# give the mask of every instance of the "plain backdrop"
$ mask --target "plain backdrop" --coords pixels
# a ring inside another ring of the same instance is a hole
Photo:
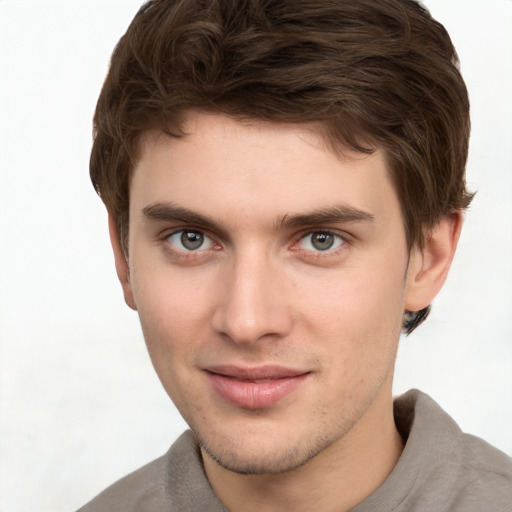
[[[0,435],[0,512],[62,512],[75,510],[116,479],[165,452],[185,426],[157,380],[147,356],[136,314],[125,306],[115,273],[107,233],[106,214],[88,179],[88,158],[91,142],[91,118],[112,49],[140,5],[138,1],[0,0],[0,95],[1,99],[0,208]],[[436,302],[430,320],[401,344],[397,367],[395,393],[417,386],[435,398],[466,431],[482,436],[511,455],[512,451],[512,158],[511,98],[512,84],[512,2],[508,0],[427,1],[432,13],[447,27],[459,52],[472,103],[473,128],[468,173],[469,187],[479,191],[469,212],[451,276]]]

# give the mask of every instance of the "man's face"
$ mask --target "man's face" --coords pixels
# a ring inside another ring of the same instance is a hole
[[[254,122],[244,125],[224,116],[195,113],[188,116],[186,137],[179,139],[148,134],[131,183],[129,245],[129,283],[124,287],[139,313],[151,359],[166,390],[208,454],[227,468],[242,472],[273,472],[293,469],[322,451],[378,428],[385,409],[390,406],[392,374],[407,292],[408,252],[399,202],[387,171],[383,154],[377,150],[372,156],[350,153],[340,160],[305,126]]]

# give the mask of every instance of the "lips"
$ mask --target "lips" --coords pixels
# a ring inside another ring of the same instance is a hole
[[[254,368],[245,368],[234,366],[224,365],[205,368],[206,374],[214,391],[225,401],[238,407],[249,409],[262,409],[271,407],[275,405],[287,396],[291,394],[305,381],[311,373],[284,367],[274,366],[265,366]]]

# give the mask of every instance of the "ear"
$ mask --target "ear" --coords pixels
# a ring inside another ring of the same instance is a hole
[[[114,254],[116,271],[123,290],[125,302],[131,309],[136,310],[136,306],[131,285],[128,261],[122,246],[115,217],[109,212],[108,215],[108,220],[110,239]]]
[[[463,220],[461,210],[444,218],[427,234],[423,248],[414,249],[410,257],[406,294],[405,309],[411,311],[418,311],[429,306],[442,287],[446,280],[455,252],[460,235]]]

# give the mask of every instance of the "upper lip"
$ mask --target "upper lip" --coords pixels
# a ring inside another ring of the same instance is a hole
[[[267,365],[255,367],[244,367],[232,365],[217,365],[204,368],[207,372],[242,381],[263,380],[272,380],[296,377],[310,372],[307,371],[284,367],[276,365]]]

